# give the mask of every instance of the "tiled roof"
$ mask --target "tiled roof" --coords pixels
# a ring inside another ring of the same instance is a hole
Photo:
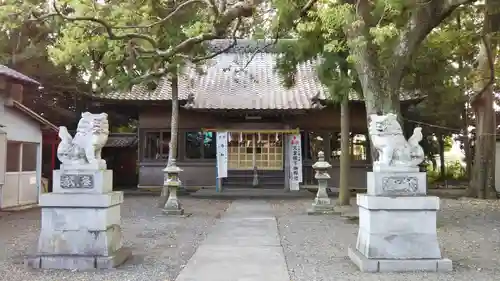
[[[189,67],[184,68],[182,73],[179,77],[179,99],[190,102],[190,108],[205,109],[308,109],[316,107],[315,101],[325,101],[329,93],[319,80],[315,68],[318,60],[298,64],[294,87],[288,88],[282,84],[282,78],[276,69],[276,61],[279,55],[276,45],[272,40],[250,40],[240,39],[235,46],[205,63],[202,67],[202,71]],[[160,101],[171,100],[171,89],[170,82],[166,79],[162,79],[155,91],[148,90],[146,86],[140,85],[134,86],[131,92],[106,94],[105,99],[145,101]],[[233,41],[226,39],[208,41],[207,47],[210,52],[216,52],[227,47]],[[359,96],[354,93],[350,95],[350,100],[360,100]],[[294,39],[280,39],[281,43]]]
[[[106,147],[129,147],[137,145],[138,141],[137,136],[136,134],[111,134],[108,136],[108,140],[105,146]]]
[[[149,90],[145,85],[135,85],[130,92],[116,92],[110,93],[105,96],[106,99],[127,100],[135,100],[154,101],[171,100],[171,84],[169,80],[163,77],[158,84],[158,87],[153,91]],[[187,90],[189,87],[186,83],[186,79],[179,79],[179,99],[183,100],[187,99],[188,94]]]
[[[321,100],[326,98],[324,89],[316,77],[314,66],[310,62],[299,65],[297,71],[296,82],[294,86],[290,88],[283,87],[280,75],[275,70],[276,54],[264,53],[256,53],[252,59],[252,53],[229,53],[219,56],[215,62],[209,62],[205,68],[205,74],[197,76],[196,71],[190,70],[187,75],[195,78],[194,86],[190,90],[194,98],[193,108],[218,109],[308,109],[312,107],[312,98],[317,95]],[[245,64],[251,60],[245,69]]]
[[[237,45],[228,51],[206,62],[201,71],[187,66],[179,77],[179,100],[187,100],[191,93],[194,98],[192,108],[207,109],[308,109],[312,107],[312,100],[315,96],[321,100],[326,99],[325,90],[317,78],[313,63],[309,62],[300,64],[297,69],[296,83],[292,88],[286,88],[282,83],[282,79],[275,69],[277,56],[270,41],[239,40]],[[155,101],[171,99],[171,93],[170,82],[166,79],[162,79],[157,89],[150,92],[145,86],[139,85],[134,87],[131,92],[109,94],[105,98],[124,100],[142,100]],[[211,51],[216,51],[227,46],[232,42],[229,40],[212,40],[208,46]]]
[[[19,72],[0,64],[0,76],[4,75],[10,78],[19,80],[25,82],[37,85],[39,85],[41,84],[37,81]]]

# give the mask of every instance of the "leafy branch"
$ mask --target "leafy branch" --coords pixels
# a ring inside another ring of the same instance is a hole
[[[430,32],[442,22],[457,8],[462,5],[468,4],[478,1],[476,0],[426,0],[422,3],[418,3],[422,0],[417,0],[415,11],[411,15],[401,34],[394,45],[393,50],[395,64],[390,73],[390,77],[394,77],[392,80],[394,85],[399,84],[404,76],[404,71],[407,66],[420,45]]]
[[[221,54],[226,52],[232,48],[237,44],[237,39],[236,34],[242,21],[239,17],[232,32],[232,41],[229,45],[222,49],[207,55],[193,58],[185,55],[179,54],[181,56],[193,63],[197,63],[202,61],[211,59]],[[164,68],[158,71],[148,72],[145,74],[134,79],[132,79],[132,83],[139,83],[145,80],[152,78],[160,78],[164,76],[164,75],[168,73],[168,68]]]
[[[80,16],[71,16],[61,11],[54,0],[53,5],[54,12],[43,15],[32,14],[38,20],[43,20],[48,18],[59,17],[70,22],[90,22],[95,23],[103,27],[107,36],[111,40],[130,41],[136,39],[147,42],[151,47],[151,49],[146,49],[134,44],[132,46],[138,53],[161,59],[165,62],[167,62],[178,56],[193,62],[197,62],[214,57],[218,54],[209,55],[205,57],[190,58],[185,54],[192,50],[197,45],[209,40],[224,38],[232,22],[237,21],[236,27],[233,33],[233,37],[241,22],[241,18],[245,18],[253,16],[254,10],[254,6],[259,4],[260,0],[241,1],[236,3],[221,11],[215,6],[215,2],[210,0],[205,1],[201,0],[188,0],[178,6],[166,16],[159,20],[150,24],[142,26],[137,25],[133,26],[113,26],[105,20],[96,17]],[[158,25],[164,24],[171,19],[189,5],[195,4],[193,3],[202,3],[208,6],[210,13],[215,17],[210,32],[206,32],[186,39],[174,46],[164,49],[160,47],[161,44],[151,36],[142,33],[132,32],[121,34],[117,34],[114,30],[123,29],[134,29],[149,28]]]

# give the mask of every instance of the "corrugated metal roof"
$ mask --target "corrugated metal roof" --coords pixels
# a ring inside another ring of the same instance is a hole
[[[14,79],[33,84],[38,85],[40,85],[41,84],[37,81],[25,75],[6,66],[0,64],[0,75],[3,75],[11,78]]]

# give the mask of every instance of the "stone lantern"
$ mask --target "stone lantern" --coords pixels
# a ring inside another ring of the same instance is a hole
[[[312,167],[315,171],[315,177],[318,181],[318,189],[315,200],[312,205],[311,209],[308,210],[308,214],[324,214],[335,213],[334,209],[334,205],[332,205],[331,200],[328,196],[327,191],[327,186],[330,176],[327,171],[328,169],[332,167],[329,163],[325,161],[324,152],[320,151],[318,154],[318,160]]]
[[[164,186],[168,188],[169,193],[168,198],[163,209],[163,212],[168,215],[184,215],[184,210],[177,196],[177,192],[180,186],[181,186],[181,182],[179,178],[179,173],[183,171],[181,168],[177,167],[175,159],[172,159],[171,163],[163,170],[165,174]]]

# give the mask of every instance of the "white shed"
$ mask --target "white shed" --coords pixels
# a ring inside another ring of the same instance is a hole
[[[0,209],[11,209],[24,208],[38,204],[39,195],[42,188],[41,176],[42,166],[42,129],[48,128],[57,131],[57,127],[16,100],[16,97],[22,96],[24,87],[39,86],[38,82],[4,66],[0,66],[0,189]]]

